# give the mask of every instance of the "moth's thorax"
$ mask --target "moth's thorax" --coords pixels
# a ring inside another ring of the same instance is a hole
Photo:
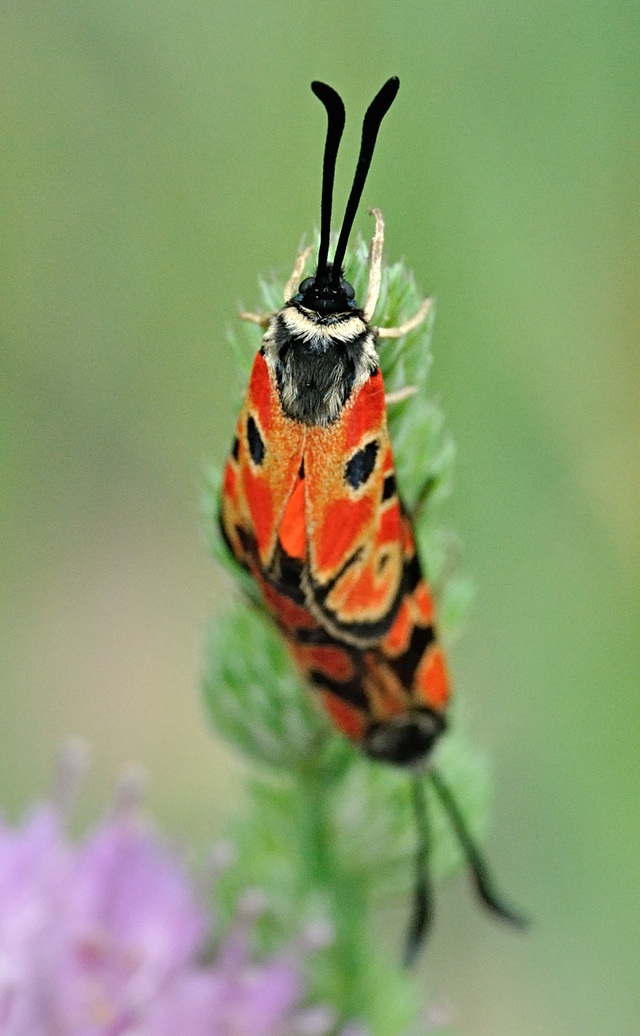
[[[273,316],[263,340],[263,353],[268,364],[274,373],[281,404],[285,415],[306,424],[327,426],[337,419],[352,393],[358,391],[379,366],[375,348],[376,334],[364,319],[361,311],[353,310],[342,313],[320,314],[295,302],[290,302]]]

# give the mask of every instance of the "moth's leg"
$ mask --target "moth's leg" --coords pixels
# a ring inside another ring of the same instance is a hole
[[[414,504],[410,512],[411,521],[414,526],[418,520],[423,510],[428,503],[437,484],[436,476],[429,476],[422,487]]]
[[[497,916],[518,928],[522,929],[527,927],[527,919],[511,907],[496,890],[485,860],[467,827],[467,823],[453,794],[437,773],[430,771],[430,779],[437,796],[450,822],[471,873],[476,893],[484,905]]]
[[[412,385],[408,385],[385,395],[385,402],[387,406],[399,403],[417,394],[418,388]]]
[[[383,339],[397,339],[409,333],[414,330],[423,323],[432,308],[433,302],[433,298],[426,298],[415,315],[397,327],[381,328],[376,329],[378,338]]]
[[[307,261],[310,255],[313,250],[313,246],[308,246],[300,251],[296,258],[292,272],[284,288],[284,302],[287,303],[297,290],[299,284]]]
[[[309,256],[313,250],[313,245],[301,250],[296,259],[292,272],[284,288],[284,301],[287,302],[295,292],[297,288]],[[239,313],[239,318],[244,321],[252,323],[264,329],[267,328],[276,311],[272,311],[264,314],[259,314],[243,311]]]
[[[241,320],[254,324],[263,329],[267,328],[273,315],[275,314],[275,310],[265,314],[258,314],[250,312],[242,311],[238,315]]]
[[[377,328],[377,334],[379,338],[396,339],[406,335],[420,325],[426,318],[431,308],[433,300],[427,297],[424,301],[416,314],[406,322],[394,328]],[[407,385],[395,391],[388,393],[385,398],[387,405],[391,405],[402,402],[417,393],[417,386]]]
[[[375,217],[375,230],[370,246],[369,261],[370,267],[368,288],[363,312],[365,321],[369,322],[373,316],[380,292],[382,263],[382,255],[384,240],[384,220],[380,210],[375,208],[368,211]],[[397,339],[407,334],[419,326],[426,318],[433,303],[432,299],[426,298],[415,315],[397,327],[376,329],[378,338]]]
[[[426,318],[433,304],[433,299],[426,298],[415,315],[404,323],[396,327],[376,329],[378,338],[397,339],[416,329]],[[402,402],[416,394],[417,388],[411,385],[407,385],[395,391],[388,393],[385,398],[387,406]]]
[[[369,255],[369,279],[363,313],[365,321],[369,322],[373,316],[380,292],[382,261],[382,255],[384,240],[384,219],[380,209],[374,208],[369,210],[369,214],[374,216],[375,222],[375,228],[373,237],[371,241]]]

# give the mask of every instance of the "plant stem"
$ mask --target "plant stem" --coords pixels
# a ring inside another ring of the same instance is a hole
[[[322,978],[324,987],[332,990],[331,1000],[341,1011],[343,1017],[366,1017],[367,1003],[362,979],[366,973],[368,901],[367,891],[342,865],[335,844],[335,831],[331,815],[331,800],[332,780],[322,766],[301,767],[299,774],[299,801],[305,814],[301,829],[301,863],[304,869],[305,886],[317,889],[325,901],[335,925],[335,941],[332,954],[326,959]]]

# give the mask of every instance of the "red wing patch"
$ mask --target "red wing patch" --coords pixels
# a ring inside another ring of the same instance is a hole
[[[268,572],[274,557],[283,516],[295,487],[303,457],[305,426],[284,416],[264,357],[259,353],[255,359],[246,399],[238,420],[233,450],[225,468],[221,505],[221,522],[224,533],[237,560],[246,565],[250,562],[248,543],[257,551],[257,559],[263,572]]]
[[[341,640],[361,648],[376,645],[389,629],[400,604],[403,562],[399,503],[395,491],[393,462],[387,427],[382,376],[378,370],[345,406],[339,419],[327,427],[308,429],[305,450],[306,520],[308,541],[305,589],[310,608],[322,626]]]

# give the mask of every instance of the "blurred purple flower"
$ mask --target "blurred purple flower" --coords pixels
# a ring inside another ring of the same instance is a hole
[[[231,930],[208,963],[202,963],[206,946],[211,944],[211,919],[179,859],[128,805],[106,819],[78,845],[71,844],[64,831],[63,812],[52,804],[38,808],[19,828],[0,823],[0,1036],[292,1036],[297,1033],[321,1036],[332,1028],[335,1018],[330,1008],[304,1006],[305,987],[298,963],[285,954],[259,960],[251,951],[253,925],[260,911],[255,896],[247,895]]]

